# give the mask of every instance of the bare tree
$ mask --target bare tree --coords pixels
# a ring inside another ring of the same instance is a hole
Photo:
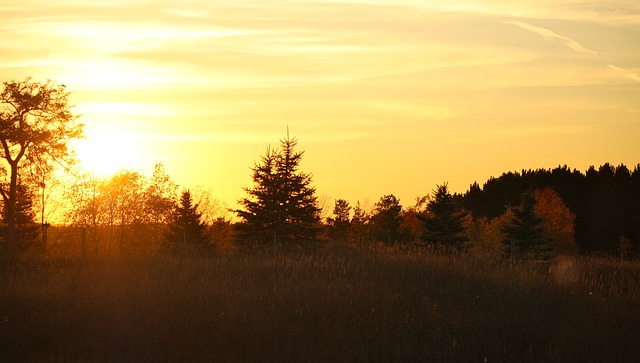
[[[145,202],[148,217],[153,228],[154,240],[154,245],[158,246],[161,227],[167,223],[173,210],[177,196],[178,186],[165,171],[163,163],[157,163],[154,167],[153,173],[145,192]]]

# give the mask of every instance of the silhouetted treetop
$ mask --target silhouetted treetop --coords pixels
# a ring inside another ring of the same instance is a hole
[[[314,240],[319,230],[319,210],[315,189],[312,185],[312,175],[298,170],[304,152],[295,150],[297,139],[288,137],[280,141],[280,149],[267,148],[265,155],[261,157],[260,163],[256,163],[252,169],[254,185],[244,189],[248,196],[238,201],[244,208],[235,211],[243,221],[239,228],[245,237],[262,241],[289,241]]]
[[[546,236],[542,226],[543,220],[534,212],[534,208],[536,201],[531,190],[522,194],[522,201],[520,205],[514,209],[513,217],[509,223],[502,229],[505,236],[502,242],[505,246],[505,254],[513,261],[517,258],[540,259],[546,259],[550,258],[551,248],[550,244],[553,239]]]
[[[206,233],[206,226],[202,221],[202,214],[198,209],[198,204],[193,202],[192,196],[190,190],[186,190],[181,193],[180,200],[175,207],[171,216],[169,225],[164,237],[166,245],[169,249],[180,252],[181,248],[190,249],[195,246],[202,248],[208,247],[210,240]]]
[[[464,220],[466,214],[459,202],[454,196],[449,193],[447,183],[436,186],[436,190],[433,193],[433,197],[427,204],[427,216],[417,215],[422,220],[425,230],[422,239],[428,243],[433,243],[448,247],[458,247],[462,242],[466,242],[468,239],[464,234],[465,229]]]
[[[556,191],[562,200],[575,216],[575,239],[580,249],[585,252],[594,251],[614,253],[618,251],[621,237],[630,239],[636,251],[640,249],[640,178],[640,164],[636,165],[632,171],[623,164],[615,167],[606,162],[598,168],[591,166],[583,173],[575,169],[571,170],[566,165],[551,169],[524,170],[520,172],[507,172],[496,178],[491,178],[480,188],[477,183],[472,184],[464,196],[463,204],[472,214],[474,218],[494,218],[503,214],[508,207],[519,205],[521,196],[525,191],[549,187]]]
[[[68,144],[71,139],[82,137],[82,125],[75,122],[77,117],[72,113],[68,100],[69,95],[64,85],[56,85],[52,81],[36,82],[28,78],[21,82],[15,81],[4,82],[4,87],[0,95],[0,157],[4,162],[1,167],[3,180],[0,184],[0,194],[3,200],[6,215],[7,231],[6,235],[7,245],[11,251],[16,243],[16,207],[18,192],[18,183],[21,167],[32,163],[44,168],[55,160],[60,162],[69,156]]]
[[[402,207],[398,199],[392,194],[381,197],[380,199],[375,205],[373,214],[370,219],[373,236],[378,240],[387,243],[397,242],[402,239],[400,228],[402,221]]]

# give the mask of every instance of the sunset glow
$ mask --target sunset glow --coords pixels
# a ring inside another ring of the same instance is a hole
[[[129,135],[102,131],[94,134],[90,134],[84,139],[75,141],[75,149],[79,160],[82,167],[88,171],[100,177],[110,176],[116,172],[124,169],[141,170],[145,166],[140,163],[143,156],[142,151],[137,149],[135,138]]]
[[[203,185],[231,204],[244,195],[242,187],[251,184],[249,169],[269,144],[276,145],[288,128],[306,154],[301,168],[313,174],[319,196],[371,202],[393,192],[405,206],[446,180],[453,192],[464,192],[470,184],[507,171],[565,165],[582,170],[603,163],[635,165],[640,161],[637,139],[640,132],[640,2],[627,0],[599,4],[588,1],[538,1],[527,4],[499,0],[455,2],[362,0],[186,2],[109,1],[105,2],[31,0],[0,5],[0,80],[52,79],[72,90],[71,100],[87,129],[87,139],[76,143],[82,165],[103,176],[125,167],[149,171],[155,162],[162,161],[173,178],[184,186]]]

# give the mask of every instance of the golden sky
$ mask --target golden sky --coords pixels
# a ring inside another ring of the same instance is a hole
[[[473,181],[482,182],[505,171],[565,165],[581,170],[607,162],[634,167],[640,160],[640,3],[636,0],[589,1],[569,0],[519,2],[508,0],[447,2],[419,0],[268,1],[0,0],[0,80],[53,79],[73,90],[72,101],[86,126],[87,141],[79,146],[86,164],[107,172],[128,166],[149,173],[160,160],[174,179],[184,187],[203,186],[231,205],[245,195],[241,187],[252,185],[250,168],[270,144],[277,144],[289,127],[305,154],[302,170],[313,173],[318,195],[327,200],[338,198],[374,202],[386,194],[395,194],[405,206],[413,204],[415,196],[429,194],[436,184],[447,182],[453,191],[464,192]]]

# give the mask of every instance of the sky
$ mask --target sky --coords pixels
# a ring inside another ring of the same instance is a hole
[[[565,165],[582,171],[607,162],[634,167],[640,160],[640,4],[637,0],[586,1],[573,0],[535,1],[491,0],[487,1],[351,0],[186,1],[138,0],[0,0],[0,81],[48,78],[66,86],[88,137],[75,145],[83,165],[99,174],[129,168],[149,174],[156,162],[162,162],[173,179],[184,187],[203,187],[231,206],[246,195],[242,188],[252,186],[251,169],[270,145],[275,146],[288,132],[299,140],[298,149],[305,152],[300,169],[312,174],[318,197],[327,204],[338,198],[372,204],[384,195],[394,194],[405,207],[446,181],[451,191],[463,193],[472,184],[506,172]]]

